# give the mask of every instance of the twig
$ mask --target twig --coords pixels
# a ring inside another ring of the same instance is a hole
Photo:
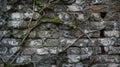
[[[3,59],[1,55],[0,58],[4,64],[5,63],[7,62],[5,61],[4,58]]]
[[[92,39],[86,34],[88,33],[85,33],[80,27],[76,29],[80,30],[86,37],[87,35],[87,37],[91,42],[92,44]]]
[[[59,54],[64,52],[77,42],[81,37],[85,35],[85,34],[80,35],[76,40],[75,40],[73,44],[69,45],[64,49],[63,48],[63,52],[62,50]],[[87,33],[86,34],[93,33],[98,31],[100,30],[94,30],[96,31],[92,31]]]
[[[19,46],[22,46],[13,54],[14,56],[17,52],[17,54],[14,58],[10,63],[12,64],[19,55],[22,51],[24,46],[25,41],[31,32],[33,29],[34,31],[34,27],[35,28],[42,23],[41,22],[40,20],[44,17],[44,13],[42,16],[38,18],[38,19],[33,25],[33,26],[28,29],[28,31],[20,43]],[[40,15],[44,10],[44,9],[48,8],[51,4],[50,4],[46,6],[44,6],[40,11]],[[11,59],[13,57],[11,56],[9,59]],[[20,52],[20,53],[18,52],[19,50]],[[31,17],[31,19],[32,19],[32,18]],[[30,21],[31,23],[31,20]],[[9,60],[8,59],[8,61],[9,61]]]
[[[28,26],[29,27],[31,22],[32,22],[33,17],[35,12],[35,2],[34,0],[32,12],[33,13],[32,16],[29,21]]]
[[[15,61],[17,57],[21,54],[22,50],[20,50],[17,54],[16,56],[15,54],[15,56],[10,63],[11,64]]]

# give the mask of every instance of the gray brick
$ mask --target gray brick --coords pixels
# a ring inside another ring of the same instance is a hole
[[[67,6],[63,5],[55,5],[54,8],[55,13],[56,12],[67,11]]]
[[[79,55],[80,53],[80,48],[76,47],[72,47],[67,50],[67,54],[74,55],[72,54],[76,54]]]
[[[11,19],[15,20],[19,20],[24,18],[24,17],[23,13],[16,12],[11,14]]]
[[[95,56],[97,62],[102,63],[119,63],[120,61],[120,56],[118,55],[99,55]]]
[[[10,35],[10,30],[0,30],[0,34],[1,38],[2,36],[6,37],[9,37]]]
[[[60,41],[60,46],[66,46],[70,45],[74,43],[76,39],[72,39],[64,38],[60,38],[59,43]]]
[[[12,54],[13,54],[21,47],[13,47],[9,49],[9,53]]]
[[[114,36],[115,37],[119,37],[119,33],[120,35],[119,31],[115,30],[111,31],[105,31],[104,33],[105,37],[110,37]]]
[[[42,57],[38,55],[34,55],[31,60],[33,62],[39,62],[42,58]]]
[[[8,27],[19,28],[24,28],[28,25],[27,24],[25,21],[21,20],[12,20],[8,22]]]
[[[41,39],[31,39],[33,40],[28,40],[26,44],[26,46],[35,47],[42,47],[43,45],[43,43]]]
[[[82,7],[76,4],[71,4],[73,5],[69,5],[67,10],[70,11],[82,11],[84,9]]]
[[[32,47],[30,48],[25,48],[22,53],[24,55],[31,55],[35,54],[36,50],[37,49]]]
[[[81,54],[86,54],[90,55],[93,54],[97,54],[101,53],[101,48],[99,47],[85,47],[81,48]]]
[[[16,63],[20,64],[23,63],[23,64],[28,63],[31,61],[31,57],[29,56],[20,56],[16,59]]]
[[[72,47],[68,49],[67,52],[67,53],[71,55],[75,54],[79,55],[80,54],[89,54],[87,55],[97,54],[101,53],[101,48],[99,47],[84,47],[80,48],[74,47]]]
[[[83,30],[85,34],[86,33],[89,33],[89,34],[87,34],[83,37],[88,37],[86,36],[93,37],[100,37],[100,31],[94,32],[95,33],[91,33],[88,32],[96,31],[94,30]]]
[[[105,51],[109,54],[120,54],[120,47],[108,46],[110,47],[104,47]]]
[[[113,37],[111,38],[99,38],[95,41],[95,45],[96,44],[100,46],[110,46],[115,44],[116,39]]]
[[[37,31],[37,37],[44,38],[58,38],[59,36],[59,32],[57,31]]]
[[[49,49],[45,47],[43,48],[36,49],[36,54],[40,55],[44,55],[49,53],[48,50]]]
[[[8,49],[6,48],[8,47],[0,47],[0,54],[6,54]]]
[[[73,45],[76,46],[82,47],[91,46],[96,46],[98,45],[93,43],[97,40],[92,38],[92,42],[88,39],[82,38],[84,39],[80,39]]]
[[[44,46],[58,46],[59,45],[59,41],[56,39],[47,39],[44,44]]]
[[[18,46],[18,45],[20,41],[20,39],[16,39],[10,38],[12,39],[8,38],[3,38],[5,39],[2,39],[1,43],[5,45],[7,45]]]

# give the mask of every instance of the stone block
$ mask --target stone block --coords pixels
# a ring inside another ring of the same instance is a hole
[[[68,5],[68,9],[66,10],[71,11],[82,11],[83,9],[83,7],[76,4],[71,4],[73,5]]]
[[[115,44],[116,40],[114,37],[110,37],[112,38],[100,38],[96,39],[95,44],[101,46],[110,46]]]
[[[44,55],[49,54],[48,50],[49,49],[45,47],[43,48],[36,49],[36,54],[40,55]]]
[[[11,19],[14,20],[20,20],[24,18],[24,17],[23,13],[16,12],[11,14]]]
[[[37,31],[37,37],[44,38],[58,38],[59,36],[59,32],[57,31]]]
[[[22,53],[24,55],[31,55],[35,54],[36,50],[36,48],[32,47],[30,48],[25,48]]]
[[[89,46],[90,47],[94,47],[98,45],[98,44],[95,43],[97,39],[95,38],[91,38],[91,40],[84,38],[79,39],[77,42],[76,42],[74,46],[83,47]]]
[[[81,51],[80,52],[80,48],[76,47],[72,47],[67,50],[67,54],[72,55],[77,54],[75,55],[79,55]]]
[[[9,37],[10,35],[10,30],[0,30],[0,37],[3,37],[1,36],[5,37]]]
[[[109,47],[104,47],[106,53],[107,52],[109,54],[120,54],[120,47],[108,46]]]
[[[105,31],[104,33],[105,37],[119,37],[120,34],[119,31],[115,30],[111,31]]]
[[[97,62],[102,63],[119,63],[120,61],[120,56],[116,55],[99,55],[95,56]]]
[[[60,40],[60,46],[66,46],[70,45],[74,43],[76,39],[63,38],[60,38],[59,42]]]
[[[7,38],[3,38],[5,39],[2,39],[1,43],[5,45],[7,45],[18,46],[18,45],[20,41],[20,39]]]
[[[85,47],[81,48],[80,52],[81,50],[81,54],[89,54],[87,55],[97,54],[101,53],[101,48],[99,47]]]
[[[17,50],[21,47],[13,47],[9,49],[9,53],[12,54],[13,54],[17,51],[19,51]]]
[[[26,44],[26,46],[35,47],[42,47],[43,45],[43,43],[41,39],[31,39],[33,40],[28,40]]]
[[[47,39],[44,44],[44,46],[59,46],[59,42],[58,39]]]
[[[21,20],[12,20],[8,22],[8,27],[19,28],[23,28],[27,27],[27,23],[25,21]]]
[[[16,58],[16,63],[20,64],[23,63],[21,64],[29,63],[31,61],[31,57],[29,56],[18,56],[17,60]]]

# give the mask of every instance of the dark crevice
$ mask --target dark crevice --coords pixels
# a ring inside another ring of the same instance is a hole
[[[104,33],[104,29],[103,29],[101,30],[100,31],[100,36],[101,38],[105,37]]]
[[[105,46],[100,46],[101,48],[101,53],[104,54],[106,53],[104,47]]]
[[[108,12],[101,12],[100,14],[102,19],[104,19],[107,13]]]

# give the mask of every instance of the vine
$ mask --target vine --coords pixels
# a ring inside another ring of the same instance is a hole
[[[74,29],[78,29],[78,30],[82,31],[83,34],[82,34],[76,39],[74,43],[64,48],[63,51],[62,51],[58,53],[57,53],[55,57],[59,57],[59,53],[60,54],[64,52],[77,42],[81,37],[85,35],[86,36],[90,39],[89,35],[88,37],[87,34],[99,31],[99,30],[94,31],[86,33],[85,34],[79,26],[78,28],[76,24],[66,24],[58,18],[54,17],[45,17],[45,9],[50,8],[55,5],[55,4],[59,2],[59,0],[52,0],[54,1],[50,0],[47,0],[46,3],[46,4],[41,2],[40,0],[34,0],[33,5],[33,9],[32,14],[33,12],[32,18],[30,18],[28,28],[26,29],[28,29],[26,34],[24,36],[22,40],[19,44],[20,48],[6,61],[4,61],[6,66],[7,67],[12,67],[13,62],[15,61],[17,57],[21,54],[25,47],[24,48],[25,44],[25,43],[27,39],[30,34],[35,28],[43,23],[49,22],[52,23],[57,24],[61,24],[66,25]],[[36,5],[42,8],[40,10],[39,12],[40,16],[35,23],[32,24],[31,22],[32,22],[33,17],[35,10],[34,12],[35,6]],[[61,60],[59,63],[59,60],[57,65],[59,66],[61,64]],[[16,4],[16,0],[14,0],[15,2]],[[75,20],[74,22],[76,22]]]

